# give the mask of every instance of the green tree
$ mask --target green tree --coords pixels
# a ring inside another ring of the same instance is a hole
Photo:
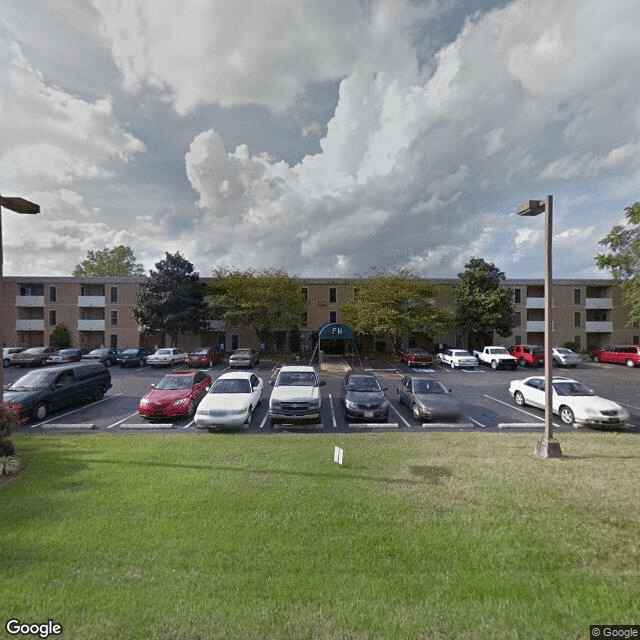
[[[509,336],[516,324],[512,290],[501,285],[505,279],[505,274],[494,265],[481,258],[471,258],[465,266],[465,271],[458,274],[459,283],[455,288],[455,324],[467,333],[469,349],[482,348],[485,344],[493,342],[493,332],[504,337]]]
[[[50,341],[51,346],[59,349],[69,347],[71,343],[71,336],[69,328],[64,324],[58,324],[54,329],[51,334]]]
[[[207,290],[212,317],[224,322],[225,326],[254,330],[261,342],[265,343],[274,331],[285,331],[297,329],[300,325],[301,317],[306,308],[299,281],[280,268],[250,269],[242,270],[237,268],[221,267],[213,270],[213,279],[208,285]]]
[[[149,276],[141,285],[135,301],[131,308],[134,317],[143,331],[167,333],[171,337],[172,345],[177,345],[179,335],[189,331],[197,333],[207,330],[207,305],[198,272],[194,272],[193,265],[178,253],[172,254],[165,252],[165,258],[155,264],[157,271],[151,270]]]
[[[414,332],[422,332],[435,338],[439,335],[451,324],[452,318],[448,311],[437,308],[435,300],[439,290],[436,286],[417,277],[410,269],[397,268],[392,271],[374,268],[372,276],[359,282],[355,293],[341,308],[344,321],[351,329],[358,333],[392,338],[395,351],[399,350],[402,338]]]
[[[610,253],[597,255],[595,259],[600,270],[608,269],[620,283],[623,303],[629,307],[629,324],[635,324],[640,323],[640,201],[625,209],[627,221],[626,225],[615,225],[607,236],[600,240],[600,244],[610,248]]]
[[[120,245],[111,249],[107,248],[97,251],[87,251],[87,258],[74,267],[73,275],[77,277],[122,277],[145,276],[145,271],[143,265],[136,262],[136,258],[131,249],[126,246]]]

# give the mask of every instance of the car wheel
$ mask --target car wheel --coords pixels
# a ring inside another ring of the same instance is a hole
[[[40,360],[40,365],[44,367],[46,364],[46,359],[44,358]]]
[[[417,405],[418,404],[413,404],[412,407],[412,413],[413,415],[416,419],[421,421],[422,419],[420,415],[419,409]]]
[[[555,366],[561,366],[561,364],[558,359],[554,357],[552,361],[552,365]]]
[[[33,413],[34,417],[38,420],[43,420],[47,416],[48,412],[46,404],[42,403],[38,403],[34,408]]]
[[[95,390],[93,396],[94,401],[100,401],[104,396],[106,392],[106,390],[104,386],[100,385]]]
[[[562,406],[560,409],[559,414],[562,421],[566,424],[570,425],[574,423],[575,419],[573,411],[567,406]]]
[[[632,359],[628,359],[626,362],[626,366],[633,368],[635,366],[633,361]]]
[[[600,362],[600,360],[599,356],[595,355],[593,357],[593,362],[598,363]]]
[[[519,362],[522,367],[526,367],[528,363],[527,362],[525,358],[520,358]]]
[[[252,416],[253,410],[253,409],[252,405],[250,405],[248,410],[248,414],[245,424],[250,424]]]
[[[187,413],[187,417],[191,418],[195,415],[196,407],[195,403],[192,401],[190,401],[188,407]]]
[[[10,366],[10,360],[8,359],[3,359],[3,367],[6,368]]]
[[[171,360],[169,364],[170,368],[172,368],[173,369],[175,364],[173,360]]]
[[[456,367],[454,362],[452,361],[450,364],[451,369],[454,370]]]
[[[491,363],[491,367],[493,370],[497,370],[498,368],[498,363],[496,360],[492,360]]]
[[[523,394],[519,391],[516,391],[514,395],[514,399],[517,405],[524,407],[526,404]]]

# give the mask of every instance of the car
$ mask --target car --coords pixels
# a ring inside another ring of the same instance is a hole
[[[554,366],[559,366],[576,367],[577,365],[582,363],[582,357],[570,349],[565,347],[554,347],[552,350],[552,362]]]
[[[118,354],[116,361],[121,367],[133,366],[137,367],[141,367],[145,366],[147,358],[151,352],[147,349],[143,347],[139,347],[135,348],[129,348],[125,349]]]
[[[47,364],[59,364],[71,362],[77,362],[81,361],[83,353],[83,349],[71,348],[64,349],[61,349],[56,352],[47,359]]]
[[[429,366],[433,364],[433,358],[425,349],[411,348],[402,352],[400,357],[402,361],[409,365],[410,367],[419,366]]]
[[[390,404],[384,392],[385,387],[382,386],[376,376],[371,374],[353,373],[346,374],[342,382],[341,393],[341,401],[345,420],[371,420],[386,422],[388,418]]]
[[[553,377],[552,382],[553,392],[552,403],[553,413],[559,415],[562,422],[569,425],[622,427],[627,425],[629,418],[629,414],[625,408],[614,402],[596,395],[583,384],[573,379],[558,377]],[[533,376],[524,379],[511,381],[509,388],[509,392],[514,399],[517,405],[522,407],[528,405],[540,408],[545,408],[545,376]]]
[[[608,347],[598,349],[593,352],[591,357],[594,362],[606,362],[624,364],[629,367],[640,366],[640,345],[615,345]]]
[[[264,385],[263,381],[252,372],[237,371],[223,374],[216,379],[198,406],[194,420],[198,427],[210,429],[218,428],[237,427],[250,423],[253,412],[260,403]]]
[[[25,348],[21,347],[3,347],[3,367],[8,367],[13,363],[15,355],[25,350]]]
[[[4,392],[4,400],[10,408],[18,408],[21,419],[43,420],[49,413],[65,406],[86,400],[100,401],[112,385],[110,371],[101,363],[88,363],[78,362],[60,366],[48,367],[42,370],[32,370],[11,384]]]
[[[152,367],[164,366],[168,366],[172,368],[179,363],[184,363],[187,355],[185,352],[177,348],[160,348],[146,358],[146,363]]]
[[[321,412],[321,396],[319,387],[325,385],[326,381],[320,378],[313,366],[297,365],[283,365],[274,381],[270,380],[269,384],[274,386],[269,403],[269,419],[273,429],[278,424],[286,423],[291,424],[319,423]]]
[[[259,353],[255,350],[251,348],[241,348],[235,350],[231,355],[228,363],[230,367],[253,367],[259,363]]]
[[[156,384],[151,386],[151,391],[141,398],[138,409],[138,414],[145,419],[188,417],[194,416],[198,405],[212,384],[212,378],[204,372],[190,369],[177,369],[166,375]]]
[[[457,349],[450,349],[437,354],[437,359],[441,364],[448,365],[453,369],[457,368],[472,367],[476,367],[478,364],[478,359],[470,354],[467,350]]]
[[[185,364],[191,367],[210,367],[214,364],[221,364],[223,361],[223,356],[221,351],[213,348],[204,348],[188,353],[185,360]]]
[[[81,356],[83,361],[97,361],[109,367],[116,363],[118,356],[118,351],[113,348],[96,348]]]
[[[541,346],[519,344],[509,347],[508,351],[518,362],[523,367],[530,366],[540,366],[544,365],[544,350]]]
[[[404,376],[397,388],[398,403],[407,405],[416,419],[422,422],[427,421],[456,421],[462,414],[462,408],[460,402],[452,396],[451,392],[437,379],[424,376]]]
[[[42,366],[46,365],[48,358],[56,352],[55,347],[44,347],[34,347],[26,349],[23,351],[14,355],[13,360],[14,364],[23,366],[32,365],[38,365]]]

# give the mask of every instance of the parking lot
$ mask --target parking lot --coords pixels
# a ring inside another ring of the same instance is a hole
[[[427,369],[412,369],[402,363],[365,363],[363,369],[375,373],[385,387],[391,406],[388,422],[379,424],[348,423],[344,420],[340,397],[340,384],[344,374],[344,366],[334,362],[322,374],[327,383],[322,389],[322,424],[306,426],[280,426],[277,432],[357,432],[392,431],[409,432],[485,430],[544,432],[544,411],[530,407],[518,408],[508,391],[510,381],[532,375],[545,375],[542,368],[519,368],[515,371],[496,371],[483,367],[467,370],[452,370],[437,364]],[[83,431],[111,433],[150,432],[181,433],[195,435],[210,435],[199,428],[188,418],[148,423],[137,414],[140,398],[170,369],[145,367],[123,369],[117,366],[111,368],[113,386],[101,401],[75,406],[51,415],[41,422],[30,422],[21,428],[23,432],[39,433],[53,431],[73,433]],[[640,370],[617,365],[588,362],[574,369],[554,369],[554,375],[570,377],[580,381],[600,395],[625,406],[631,415],[628,431],[640,433]],[[463,405],[463,418],[453,423],[423,424],[413,417],[408,407],[399,404],[396,390],[402,376],[410,373],[432,376],[440,380]],[[262,402],[255,411],[249,424],[232,432],[240,434],[256,433],[271,434],[272,430],[268,419],[268,401],[272,388],[269,384],[276,364],[262,359],[255,371],[264,382]],[[14,366],[4,370],[5,386],[25,373],[28,369]],[[560,433],[575,430],[554,416],[554,431]],[[218,365],[207,371],[213,380],[229,368],[225,365]]]

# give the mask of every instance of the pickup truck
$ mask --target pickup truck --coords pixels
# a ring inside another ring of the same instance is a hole
[[[478,359],[479,363],[491,366],[492,369],[507,368],[515,370],[517,366],[517,361],[515,357],[509,354],[506,348],[499,346],[485,346],[482,351],[473,350],[473,355]]]

